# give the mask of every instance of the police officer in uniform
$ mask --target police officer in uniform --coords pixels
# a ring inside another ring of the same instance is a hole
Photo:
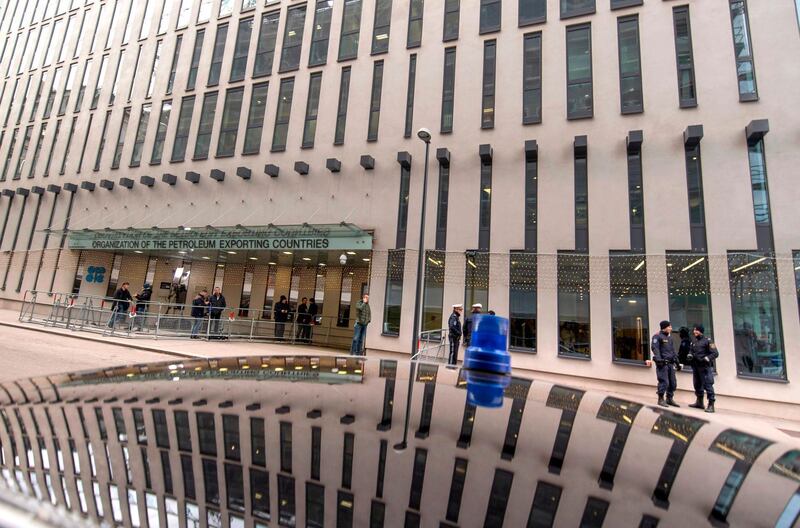
[[[660,326],[660,332],[654,335],[651,341],[651,348],[653,355],[653,359],[656,364],[658,405],[664,407],[670,406],[679,407],[673,398],[677,386],[675,370],[680,368],[678,361],[678,357],[674,349],[672,339],[670,336],[672,329],[671,325],[669,321],[661,321]]]
[[[710,338],[704,336],[704,328],[702,324],[695,324],[693,332],[695,338],[692,342],[690,352],[687,358],[691,364],[693,369],[693,383],[697,400],[695,403],[689,405],[689,407],[703,409],[708,413],[714,413],[715,395],[713,387],[714,382],[713,361],[719,356],[716,346]],[[708,399],[708,406],[704,407],[703,399],[704,391]]]
[[[449,352],[448,365],[455,366],[457,363],[459,346],[462,333],[462,327],[460,317],[463,308],[463,304],[456,304],[452,306],[453,310],[448,321],[448,334],[450,346]]]

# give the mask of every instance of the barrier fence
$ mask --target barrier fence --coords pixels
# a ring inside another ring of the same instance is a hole
[[[257,310],[248,310],[254,313],[253,317],[238,317],[240,307],[204,308],[202,317],[192,317],[191,306],[159,302],[140,303],[138,309],[135,301],[131,302],[127,310],[119,309],[113,298],[40,291],[26,291],[19,314],[19,321],[72,330],[92,332],[107,336],[138,338],[205,339],[268,341],[293,344],[306,344],[339,348],[350,348],[353,330],[350,326],[340,326],[336,317],[290,313],[286,322],[258,317],[262,313]]]

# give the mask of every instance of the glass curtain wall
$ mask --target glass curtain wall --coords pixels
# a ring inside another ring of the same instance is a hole
[[[617,361],[643,362],[649,358],[649,335],[647,289],[647,269],[645,255],[610,253],[610,280],[613,359]]]
[[[681,328],[685,328],[691,334],[692,327],[696,324],[700,324],[704,326],[706,336],[713,337],[714,333],[711,306],[708,259],[704,254],[681,253],[667,253],[666,258],[669,305],[669,319],[675,331],[679,333]]]
[[[520,350],[528,352],[536,352],[537,324],[537,265],[536,252],[511,252],[509,275],[510,285],[510,304],[509,309],[510,329],[510,347],[515,350]]]
[[[445,324],[443,318],[443,301],[445,270],[446,253],[443,251],[426,251],[425,274],[425,278],[423,300],[423,331],[431,331],[443,329]]]
[[[465,271],[465,312],[469,313],[473,304],[478,303],[482,304],[484,312],[488,310],[489,270],[489,253],[484,251],[467,251],[465,255],[466,260]]]
[[[388,256],[386,289],[382,333],[388,335],[399,335],[402,304],[403,283],[405,250],[390,250]]]
[[[559,354],[560,355],[589,359],[591,355],[590,332],[590,261],[588,255],[568,252],[559,252],[557,256],[558,294]]]

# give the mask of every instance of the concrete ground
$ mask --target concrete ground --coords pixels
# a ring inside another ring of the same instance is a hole
[[[319,347],[261,342],[236,341],[228,342],[180,339],[159,339],[108,337],[92,333],[45,327],[37,324],[19,323],[17,311],[0,308],[0,383],[28,377],[125,364],[170,360],[176,358],[263,355],[342,355],[347,351]],[[620,384],[521,369],[515,369],[515,374],[588,390],[599,390],[615,396],[654,405],[655,396],[651,388]],[[719,398],[715,420],[724,422],[733,427],[756,430],[761,427],[777,429],[791,437],[800,438],[800,421],[754,415],[736,411],[734,402]],[[680,411],[710,417],[700,410],[687,408],[686,404],[694,401],[693,393],[684,390],[676,394],[676,400],[682,404]],[[367,350],[369,358],[408,359],[406,355]]]

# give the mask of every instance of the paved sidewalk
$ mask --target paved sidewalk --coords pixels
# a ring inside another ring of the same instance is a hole
[[[346,355],[346,350],[303,345],[295,345],[256,341],[215,341],[161,338],[157,339],[115,337],[19,322],[17,311],[0,308],[0,328],[14,329],[14,334],[20,336],[31,335],[31,340],[21,337],[11,353],[20,352],[28,341],[53,356],[53,360],[48,363],[49,369],[19,368],[13,360],[6,368],[15,371],[9,374],[0,375],[0,379],[8,380],[26,376],[106,366],[113,364],[167,360],[174,358],[200,358],[263,355]],[[655,399],[652,387],[623,384],[523,369],[514,369],[518,375],[588,390],[595,390],[619,397],[654,405]],[[760,427],[778,429],[790,436],[800,438],[800,422],[754,415],[735,411],[731,399],[720,398],[714,420],[755,431]],[[706,417],[710,416],[700,411],[685,406],[694,399],[692,391],[681,390],[675,397],[682,405],[680,411]],[[382,351],[367,350],[368,358],[407,359],[408,355]],[[69,359],[63,358],[65,349],[69,351]],[[93,350],[102,350],[104,354],[94,354]],[[75,360],[76,353],[80,353],[80,360]]]

